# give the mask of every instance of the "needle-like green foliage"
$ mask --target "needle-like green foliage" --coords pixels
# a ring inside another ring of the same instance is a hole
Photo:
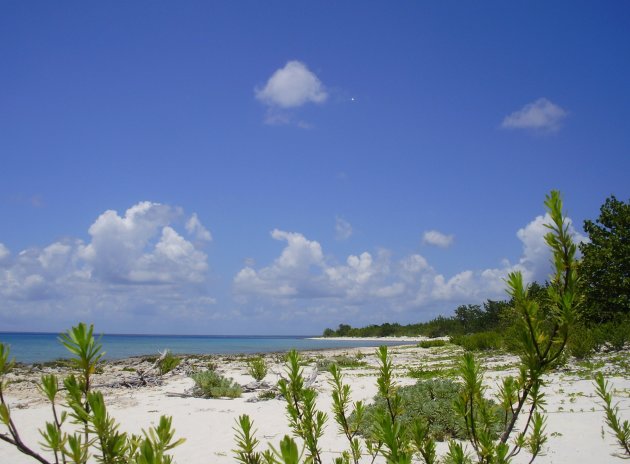
[[[252,358],[248,360],[248,373],[257,381],[262,381],[267,374],[268,370],[267,365],[264,358],[260,356]]]
[[[503,430],[498,441],[493,440],[491,432],[493,417],[485,407],[483,379],[481,368],[471,353],[465,354],[459,366],[459,374],[465,386],[456,407],[465,420],[470,442],[479,463],[510,462],[524,447],[531,455],[531,462],[540,454],[546,441],[545,428],[545,418],[541,412],[545,402],[542,390],[544,383],[543,377],[555,367],[563,356],[570,332],[578,317],[579,294],[578,289],[579,281],[577,272],[576,249],[569,232],[569,225],[563,213],[562,201],[559,192],[553,190],[546,198],[545,205],[551,221],[546,227],[550,230],[545,236],[545,241],[551,250],[554,269],[547,291],[551,304],[548,311],[543,310],[535,299],[530,296],[520,272],[509,273],[507,280],[508,292],[512,299],[515,311],[519,318],[517,343],[520,360],[520,374],[518,378],[507,377],[500,388],[498,400],[504,411]],[[524,425],[516,436],[512,437],[517,421],[522,415],[526,415]],[[452,448],[453,456],[458,456],[458,450]]]
[[[596,392],[599,397],[604,403],[604,411],[606,415],[605,422],[608,427],[614,436],[625,458],[630,458],[630,421],[621,419],[618,404],[612,405],[612,395],[610,391],[610,386],[601,373],[598,373],[595,378]]]
[[[294,435],[303,440],[307,451],[307,458],[316,464],[322,464],[321,452],[319,440],[323,434],[324,426],[327,420],[327,416],[324,412],[317,410],[315,401],[317,395],[314,389],[305,386],[300,357],[297,351],[293,350],[288,353],[286,372],[288,379],[282,379],[278,384],[280,392],[285,399],[288,419]]]
[[[358,464],[362,452],[361,442],[358,437],[359,432],[363,428],[366,417],[363,402],[359,401],[352,403],[350,398],[351,390],[349,385],[343,383],[343,377],[341,372],[337,366],[333,364],[330,368],[331,379],[329,382],[333,389],[332,393],[334,418],[337,423],[339,428],[339,432],[345,436],[349,442],[350,449],[349,452],[345,452],[341,462],[347,461],[351,458],[353,463]]]
[[[233,452],[237,461],[242,464],[263,464],[263,455],[255,450],[259,444],[259,440],[255,438],[255,430],[253,430],[253,424],[248,415],[242,415],[237,419],[238,426],[232,427],[236,434],[236,448]]]
[[[23,441],[11,417],[10,410],[5,400],[4,393],[8,384],[6,377],[14,366],[13,361],[9,361],[9,348],[0,342],[0,425],[7,429],[5,433],[0,427],[0,440],[13,445],[16,449],[43,464],[86,464],[91,457],[98,463],[107,464],[172,464],[172,457],[166,453],[182,443],[184,439],[174,440],[171,418],[162,416],[157,427],[152,427],[141,437],[121,432],[118,424],[109,414],[102,394],[92,389],[91,377],[96,371],[96,367],[104,355],[101,345],[94,340],[93,328],[82,323],[60,336],[60,340],[72,355],[71,361],[77,372],[66,377],[63,382],[65,393],[64,401],[60,404],[57,398],[60,390],[58,378],[53,374],[42,376],[38,388],[51,405],[53,420],[46,422],[40,432],[42,449],[53,456],[48,456],[35,450]],[[64,426],[68,416],[83,429],[81,434],[67,432]],[[58,413],[59,405],[68,410]]]

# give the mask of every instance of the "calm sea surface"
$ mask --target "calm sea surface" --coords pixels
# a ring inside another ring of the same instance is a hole
[[[170,349],[173,353],[188,354],[216,354],[255,353],[285,351],[293,349],[306,350],[363,346],[396,345],[404,344],[404,342],[354,340],[350,341],[333,339],[317,340],[302,336],[190,336],[168,335],[120,335],[104,334],[101,339],[106,359],[118,359],[141,355],[153,355],[165,349]],[[18,362],[27,363],[43,362],[68,357],[68,353],[58,340],[58,333],[18,333],[0,332],[0,342],[10,345],[11,356]]]

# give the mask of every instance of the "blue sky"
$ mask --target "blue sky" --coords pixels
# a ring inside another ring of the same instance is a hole
[[[504,297],[502,279],[510,270],[521,270],[529,280],[546,278],[549,260],[542,244],[544,195],[552,189],[561,190],[578,239],[584,219],[596,218],[603,200],[612,193],[625,201],[630,195],[630,5],[626,2],[278,2],[4,2],[0,7],[0,330],[62,330],[81,320],[95,323],[98,331],[134,333],[317,333],[345,322],[356,326],[387,321],[416,322],[451,313],[457,305]]]

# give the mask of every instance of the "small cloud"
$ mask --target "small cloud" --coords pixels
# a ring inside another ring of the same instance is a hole
[[[308,69],[306,65],[299,61],[294,60],[289,62],[282,68],[275,71],[262,89],[255,89],[256,98],[263,103],[271,107],[279,107],[285,109],[299,107],[307,103],[322,103],[329,97],[323,85],[317,76]]]
[[[501,126],[508,129],[524,129],[553,132],[559,129],[563,120],[568,114],[564,109],[544,98],[539,99],[526,105],[521,109],[505,117]]]
[[[192,215],[186,223],[186,230],[190,235],[194,235],[197,240],[207,242],[212,241],[212,236],[210,232],[202,225],[196,213],[193,213]]]
[[[353,229],[350,223],[341,217],[337,216],[336,218],[335,231],[335,236],[337,240],[345,240],[349,238],[353,233]]]
[[[435,230],[428,230],[423,235],[423,243],[434,246],[437,246],[443,248],[447,248],[453,243],[454,237],[453,235],[447,235]]]

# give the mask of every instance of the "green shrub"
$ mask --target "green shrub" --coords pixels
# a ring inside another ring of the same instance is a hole
[[[169,351],[167,351],[164,357],[159,361],[158,366],[161,376],[171,371],[177,367],[181,363],[181,359],[175,356]]]
[[[434,339],[432,340],[423,340],[419,342],[417,346],[422,348],[441,347],[446,345],[446,341],[442,339]]]
[[[594,330],[583,325],[576,325],[568,340],[568,350],[570,355],[578,359],[587,359],[596,351],[598,344],[597,337]]]
[[[277,392],[273,390],[265,390],[261,392],[260,392],[257,397],[259,400],[264,401],[274,399],[278,396]]]
[[[217,398],[221,397],[236,398],[241,396],[242,392],[241,387],[230,378],[224,377],[212,371],[204,371],[200,372],[194,373],[191,376],[195,383],[195,395],[207,398]]]
[[[487,332],[482,332],[465,335],[458,335],[451,337],[451,342],[462,347],[467,351],[484,351],[496,349],[500,349],[502,346],[502,337],[498,332],[491,331]]]
[[[399,388],[397,391],[401,399],[401,410],[400,421],[404,429],[411,430],[414,420],[419,419],[425,420],[429,427],[429,434],[434,440],[442,441],[450,438],[465,439],[466,437],[464,420],[454,411],[453,404],[460,394],[461,384],[449,379],[436,379],[432,380],[420,381],[414,385]],[[363,431],[364,437],[376,436],[377,431],[373,428],[376,421],[375,417],[386,408],[386,403],[382,397],[376,395],[374,403],[366,407],[365,413],[367,418],[368,430]],[[494,403],[487,402],[495,407]]]
[[[621,351],[630,341],[630,319],[626,318],[621,318],[617,320],[600,325],[601,340],[607,347],[610,351]]]
[[[247,361],[248,367],[248,372],[256,381],[260,381],[264,379],[267,374],[268,370],[265,360],[259,356],[250,359]]]
[[[501,329],[502,337],[502,346],[507,352],[515,354],[519,354],[522,348],[521,343],[519,337],[520,330],[518,325],[518,321],[520,321],[520,316],[516,313],[514,317],[516,322],[512,323],[511,325],[507,325]]]

